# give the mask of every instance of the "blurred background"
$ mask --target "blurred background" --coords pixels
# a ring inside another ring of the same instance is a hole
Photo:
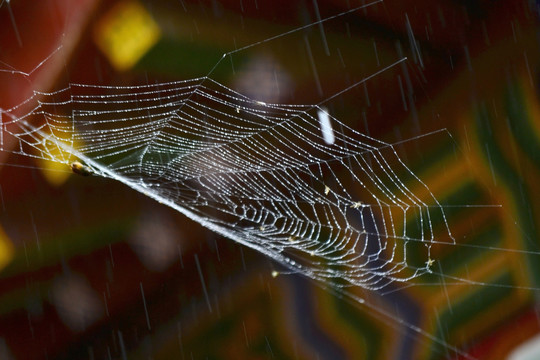
[[[299,275],[271,276],[282,268],[264,256],[206,230],[176,212],[112,180],[72,175],[67,168],[0,151],[0,359],[456,359],[540,359],[540,330],[537,307],[540,278],[539,228],[540,216],[540,139],[538,6],[534,1],[444,0],[387,0],[371,4],[356,0],[109,0],[2,0],[0,10],[0,109],[11,109],[31,97],[34,91],[55,91],[74,83],[121,86],[149,84],[207,76],[257,101],[313,105],[323,102],[333,116],[364,134],[395,145],[403,159],[446,207],[450,227],[459,246],[433,246],[431,256],[447,279],[425,276],[380,292],[350,291],[367,299],[367,304],[353,303]],[[32,104],[23,104],[12,112],[23,116]],[[393,316],[382,317],[372,310],[375,305]],[[406,56],[408,61],[388,67]],[[428,337],[413,331],[418,326]],[[316,21],[339,15],[321,24]]]

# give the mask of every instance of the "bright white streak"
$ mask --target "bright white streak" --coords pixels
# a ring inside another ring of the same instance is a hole
[[[335,138],[334,134],[330,120],[329,114],[327,112],[325,108],[320,108],[318,111],[318,116],[321,128],[322,135],[325,142],[326,143],[330,145],[334,144],[335,140]]]

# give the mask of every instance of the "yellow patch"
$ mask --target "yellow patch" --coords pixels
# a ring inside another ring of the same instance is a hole
[[[65,183],[72,173],[69,165],[75,158],[67,151],[49,141],[43,143],[44,158],[37,158],[37,165],[41,170],[44,177],[48,183],[56,187],[58,187]],[[65,144],[70,146],[74,149],[80,149],[81,145],[81,142],[73,141],[70,143],[65,141]]]
[[[0,270],[6,267],[14,257],[15,250],[13,245],[7,236],[4,232],[0,226]]]
[[[38,160],[39,164],[38,165],[41,170],[43,175],[47,182],[56,187],[58,187],[64,183],[68,178],[71,174],[67,165],[66,164],[58,162],[40,159]]]
[[[119,2],[97,22],[94,33],[94,39],[97,45],[107,57],[113,66],[120,71],[132,68],[157,42],[161,36],[161,32],[158,26],[146,9],[139,2],[132,0]]]

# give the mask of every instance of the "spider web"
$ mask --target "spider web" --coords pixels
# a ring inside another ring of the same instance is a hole
[[[366,136],[345,125],[318,105],[296,105],[268,104],[248,98],[208,78],[133,87],[103,87],[75,84],[54,93],[38,93],[39,105],[25,116],[17,117],[4,110],[3,141],[10,135],[17,143],[9,152],[70,165],[74,160],[83,163],[93,174],[118,180],[130,187],[173,208],[215,232],[264,254],[288,268],[291,273],[298,273],[320,282],[327,289],[362,305],[365,301],[344,288],[359,287],[369,290],[383,290],[393,282],[406,283],[423,274],[432,272],[430,250],[433,243],[454,243],[443,209],[426,185],[402,161],[393,145]],[[395,327],[404,326],[457,353],[462,352],[440,339],[373,305],[368,304],[382,320]],[[412,244],[425,246],[425,263],[422,267],[409,264],[406,249]],[[333,128],[333,144],[326,143],[320,116],[328,116]],[[447,241],[434,238],[433,222],[441,223],[448,235]],[[421,187],[429,194],[430,202],[420,199],[410,187]],[[28,119],[37,117],[42,120],[42,126],[31,126]]]
[[[350,293],[345,288],[358,287],[381,292],[393,283],[409,283],[415,278],[432,271],[431,246],[436,243],[455,244],[442,206],[429,188],[402,160],[393,144],[380,141],[357,131],[333,116],[321,105],[408,59],[404,57],[317,104],[305,105],[271,104],[252,99],[212,79],[211,74],[221,61],[204,77],[183,81],[137,86],[97,86],[71,83],[66,89],[48,93],[38,92],[20,107],[2,111],[1,151],[70,165],[77,160],[95,175],[115,179],[140,192],[175,209],[213,231],[262,253],[287,267],[290,272],[303,274],[357,303],[364,303],[364,299]],[[373,304],[366,304],[394,327],[404,326],[455,353],[468,356],[436,336],[392,315]],[[424,265],[412,264],[407,255],[409,246],[424,247]],[[225,54],[222,59],[232,54],[291,33],[287,32]],[[369,4],[293,30],[295,32],[365,7]],[[35,101],[38,105],[24,116],[18,116],[19,109]],[[438,274],[451,280],[472,284],[472,281]],[[442,227],[446,239],[435,238]],[[323,123],[325,118],[329,119],[330,129]]]
[[[252,100],[208,78],[154,85],[130,87],[106,87],[107,96],[100,95],[105,89],[76,83],[58,92],[39,94],[39,105],[26,116],[4,122],[5,131],[17,140],[13,153],[69,164],[77,159],[88,165],[96,174],[117,179],[134,188],[174,207],[200,223],[236,241],[254,248],[297,271],[317,280],[329,280],[339,286],[358,286],[375,291],[395,281],[405,282],[430,270],[429,250],[434,237],[431,219],[440,218],[448,229],[443,210],[433,195],[430,205],[419,198],[402,179],[412,179],[429,192],[428,187],[407,168],[392,145],[358,133],[330,115],[321,106],[268,104]],[[426,248],[426,267],[412,269],[407,262],[407,246],[410,241],[423,243]],[[322,114],[329,116],[335,129],[333,143],[326,143],[319,119]],[[38,116],[42,121],[40,127],[32,127],[26,119]],[[420,222],[410,235],[409,216],[413,216]]]

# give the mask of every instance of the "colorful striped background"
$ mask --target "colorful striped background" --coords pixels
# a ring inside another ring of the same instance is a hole
[[[540,62],[536,5],[526,1],[388,1],[342,16],[323,25],[331,55],[327,56],[318,26],[235,53],[217,66],[211,78],[262,97],[265,75],[280,77],[279,102],[318,103],[397,59],[400,52],[410,60],[326,103],[332,114],[353,128],[394,145],[401,157],[443,205],[455,244],[440,219],[433,223],[437,242],[432,247],[433,273],[374,292],[351,287],[341,292],[295,274],[271,276],[283,268],[261,255],[208,232],[174,212],[110,180],[69,176],[51,177],[50,165],[3,153],[0,171],[0,266],[0,358],[15,359],[445,359],[502,359],[540,331],[536,303],[540,280],[539,226],[540,220],[540,113],[537,66]],[[61,88],[68,82],[123,85],[191,78],[207,74],[223,54],[318,20],[348,10],[357,3],[338,0],[298,1],[119,1],[111,2],[46,0],[38,4],[21,0],[1,4],[0,69],[9,65],[27,72],[55,50],[61,38],[65,48],[29,77],[0,72],[0,108],[7,109],[28,97],[32,88],[45,91]],[[103,43],[114,41],[111,30],[125,25],[129,35],[140,29],[146,45],[136,42],[114,61]],[[407,246],[409,265],[422,268],[426,260],[425,245],[410,241]],[[121,10],[127,5],[145,13],[123,19]],[[419,187],[411,189],[422,199],[430,202],[430,193]],[[422,55],[421,60],[409,38],[411,30]],[[407,226],[414,229],[417,219],[411,215]],[[404,172],[403,177],[412,186],[417,183]],[[33,39],[42,31],[44,41]]]

